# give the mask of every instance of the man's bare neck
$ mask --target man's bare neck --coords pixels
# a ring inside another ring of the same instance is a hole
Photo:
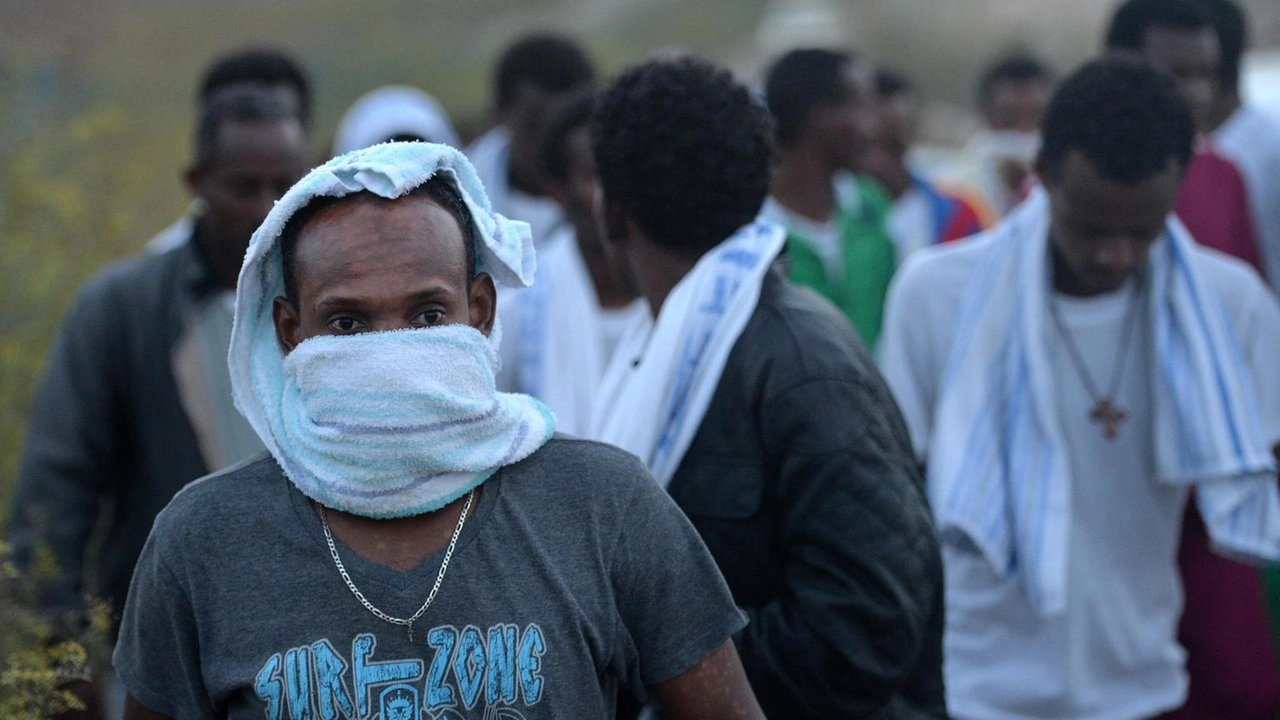
[[[796,150],[784,153],[779,163],[771,188],[771,194],[777,202],[790,211],[816,222],[827,222],[834,216],[836,209],[835,194],[832,185],[833,169],[814,153]]]

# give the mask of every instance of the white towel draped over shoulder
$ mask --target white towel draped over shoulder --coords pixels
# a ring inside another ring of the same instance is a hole
[[[610,311],[600,307],[597,292],[571,227],[565,226],[551,236],[538,251],[540,268],[539,282],[530,288],[512,293],[499,299],[499,310],[506,313],[507,342],[512,352],[506,356],[513,366],[509,371],[515,380],[513,389],[539,398],[555,412],[558,432],[586,435],[589,431],[591,414],[610,356],[604,326],[606,313],[619,313],[624,327],[649,311],[643,300],[636,300],[624,308]]]
[[[625,333],[609,365],[592,415],[593,437],[616,445],[639,456],[664,488],[671,480],[695,435],[718,384],[729,355],[758,305],[764,275],[783,248],[786,233],[774,223],[758,220],[748,224],[705,254],[669,294],[655,322],[649,313],[638,318]]]
[[[1050,329],[1049,202],[1039,190],[982,240],[987,249],[982,275],[973,279],[960,316],[957,339],[948,359],[930,437],[928,464],[929,491],[941,533],[954,539],[957,533],[974,544],[999,573],[1021,577],[1033,608],[1047,616],[1065,608],[1071,497],[1070,467],[1056,409],[1053,376],[1046,350]],[[1149,325],[1152,330],[1154,447],[1158,483],[1195,484],[1197,502],[1215,546],[1223,552],[1257,561],[1280,561],[1280,500],[1277,495],[1274,460],[1262,432],[1258,400],[1238,338],[1234,336],[1220,300],[1210,292],[1197,267],[1194,240],[1172,215],[1162,238],[1152,247],[1149,265]]]

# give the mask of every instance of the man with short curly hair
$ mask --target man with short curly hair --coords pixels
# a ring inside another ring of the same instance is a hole
[[[838,309],[808,289],[790,284],[779,256],[786,239],[781,227],[755,218],[768,190],[770,155],[768,114],[728,72],[696,59],[682,58],[650,61],[621,74],[599,99],[592,126],[606,248],[648,301],[651,313],[625,335],[606,374],[595,415],[597,436],[638,454],[694,523],[751,622],[734,636],[748,678],[768,716],[793,719],[851,717],[946,717],[941,682],[942,584],[938,544],[905,426],[867,351]]]
[[[1112,57],[1087,64],[1064,81],[1047,107],[1037,171],[1044,184],[998,226],[975,238],[919,251],[903,266],[890,291],[880,360],[926,466],[929,493],[942,537],[947,589],[946,676],[949,707],[956,718],[1150,718],[1181,706],[1187,693],[1185,655],[1176,638],[1183,597],[1176,558],[1183,510],[1193,489],[1215,547],[1259,561],[1280,561],[1280,504],[1271,449],[1280,435],[1280,306],[1247,265],[1195,243],[1171,212],[1193,151],[1194,121],[1174,82],[1137,58]]]

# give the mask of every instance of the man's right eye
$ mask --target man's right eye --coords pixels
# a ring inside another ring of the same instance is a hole
[[[327,326],[332,330],[339,333],[349,333],[358,331],[362,328],[362,324],[354,318],[347,316],[342,316],[331,319]]]

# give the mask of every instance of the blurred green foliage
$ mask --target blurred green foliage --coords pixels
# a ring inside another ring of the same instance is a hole
[[[48,559],[37,563],[30,576],[20,576],[9,559],[9,548],[0,541],[0,616],[5,619],[0,625],[0,720],[43,720],[64,711],[84,709],[84,703],[67,689],[68,683],[100,681],[108,666],[109,647],[108,635],[112,624],[106,603],[90,602],[85,611],[79,611],[54,619],[29,611],[33,604],[31,594],[37,581],[52,574],[53,566]]]

